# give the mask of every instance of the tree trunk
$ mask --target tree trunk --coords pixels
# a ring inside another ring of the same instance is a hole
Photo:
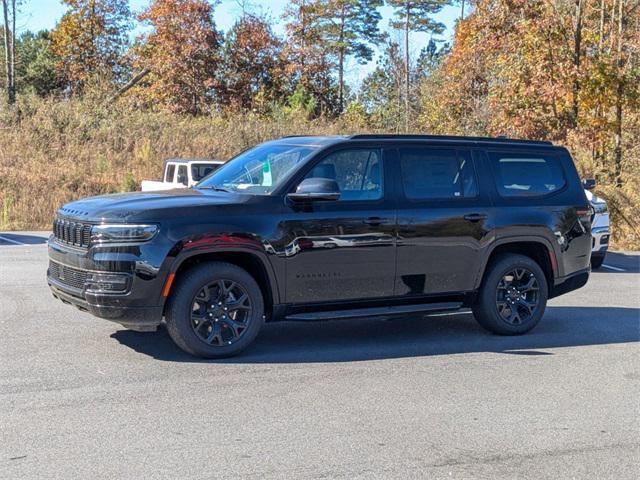
[[[405,46],[405,112],[405,133],[409,133],[409,106],[410,102],[409,98],[410,86],[410,72],[409,39],[410,3],[407,1],[405,5],[406,10],[405,13],[405,36],[404,40]]]
[[[9,0],[3,0],[2,5],[3,6],[4,32],[5,62],[6,83],[7,93],[7,102],[11,104],[15,103],[15,74],[14,70],[15,60],[15,32],[11,29],[9,21]],[[13,23],[15,26],[15,6],[14,4],[13,19]]]
[[[622,161],[623,157],[622,142],[623,120],[623,107],[624,81],[622,69],[623,65],[622,53],[623,41],[623,22],[624,0],[619,0],[618,24],[617,55],[616,67],[617,71],[617,81],[615,110],[616,114],[615,125],[615,141],[614,154],[615,176],[615,184],[618,188],[622,186]]]
[[[583,9],[583,0],[575,0],[576,10],[575,8],[574,27],[574,51],[573,62],[575,69],[572,93],[573,98],[572,113],[572,128],[576,127],[578,123],[579,109],[579,98],[580,82],[579,78],[581,62],[581,49],[582,31]]]
[[[464,19],[465,4],[465,0],[461,0],[461,11],[460,18],[461,20]]]
[[[343,2],[341,9],[341,19],[339,40],[340,44],[339,51],[339,63],[338,67],[339,69],[338,73],[339,81],[339,114],[343,113],[344,107],[344,66],[345,48],[343,44],[344,40],[345,12]]]

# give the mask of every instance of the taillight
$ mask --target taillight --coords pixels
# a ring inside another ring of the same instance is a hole
[[[576,207],[575,212],[576,210],[576,214],[581,220],[590,221],[593,211],[592,207]]]

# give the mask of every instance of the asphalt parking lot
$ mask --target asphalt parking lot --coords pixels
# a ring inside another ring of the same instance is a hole
[[[244,356],[222,361],[203,361],[189,357],[172,344],[164,330],[145,334],[127,331],[110,322],[99,320],[52,299],[45,282],[46,260],[45,233],[0,234],[0,478],[260,478],[432,478],[634,478],[640,477],[640,254],[612,253],[583,289],[551,301],[544,319],[534,331],[523,337],[500,337],[483,332],[469,313],[394,320],[367,320],[315,323],[282,323],[267,325],[255,344]]]

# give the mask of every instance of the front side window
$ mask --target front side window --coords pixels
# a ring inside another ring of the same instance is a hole
[[[293,172],[297,170],[307,158],[321,147],[316,145],[283,144],[284,143],[266,143],[253,148],[242,153],[222,166],[195,186],[198,188],[205,188],[219,189],[237,192],[264,195],[269,195],[273,192],[289,178]]]
[[[425,147],[408,147],[400,149],[400,161],[403,186],[406,198],[414,200],[447,199],[470,197],[475,197],[478,193],[478,189],[470,152],[462,150]]]
[[[502,153],[491,153],[490,156],[494,166],[496,186],[500,195],[506,197],[541,196],[554,192],[564,187],[565,183],[563,172],[558,159],[552,156],[545,156]]]
[[[182,166],[179,166],[178,171],[177,182],[186,185],[188,184],[187,169],[188,168],[184,165],[180,165]]]
[[[379,149],[355,149],[339,151],[331,154],[320,162],[307,174],[305,178],[324,178],[335,180],[340,190],[340,201],[375,200],[382,198],[383,193],[382,186],[382,163]]]
[[[175,173],[175,164],[168,164],[167,166],[165,178],[164,182],[173,182]]]

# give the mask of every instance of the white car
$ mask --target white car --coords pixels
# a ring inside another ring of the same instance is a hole
[[[224,162],[220,160],[200,159],[168,159],[165,163],[162,181],[142,180],[141,185],[141,191],[157,191],[192,187],[205,177],[221,166]]]
[[[583,183],[586,195],[593,208],[594,212],[592,219],[592,243],[591,264],[593,269],[601,268],[608,250],[610,235],[610,228],[608,208],[605,200],[597,196],[590,191],[595,187],[595,181],[585,180]]]

